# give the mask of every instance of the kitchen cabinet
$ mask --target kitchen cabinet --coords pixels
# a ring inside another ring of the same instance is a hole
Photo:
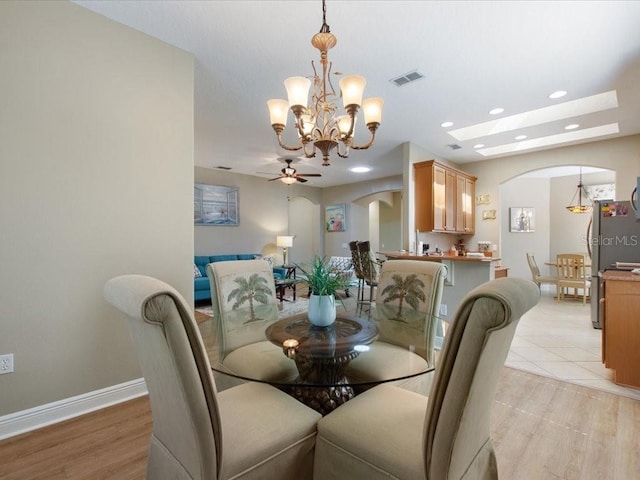
[[[638,314],[640,310],[640,276],[630,272],[618,271],[605,271],[602,275],[604,288],[603,309],[604,314],[602,324],[602,356],[605,367],[614,370],[613,379],[615,383],[629,387],[640,388],[640,336],[640,318]]]
[[[438,162],[431,160],[414,164],[415,196],[415,229],[424,232],[438,232],[464,234],[474,234],[475,208],[474,201],[476,177]]]

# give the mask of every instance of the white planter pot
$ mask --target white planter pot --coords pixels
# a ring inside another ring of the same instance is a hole
[[[308,310],[308,319],[314,326],[325,327],[330,325],[336,320],[336,310],[335,299],[333,295],[326,295],[320,296],[313,294],[310,295]]]

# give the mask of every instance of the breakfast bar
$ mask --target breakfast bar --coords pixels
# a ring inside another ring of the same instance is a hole
[[[506,276],[508,270],[501,266],[499,257],[489,257],[482,254],[463,255],[429,254],[417,254],[399,251],[381,251],[377,254],[387,259],[400,260],[410,260],[433,261],[445,264],[448,271],[442,298],[440,316],[444,318],[452,317],[457,307],[465,295],[474,288],[499,276]]]

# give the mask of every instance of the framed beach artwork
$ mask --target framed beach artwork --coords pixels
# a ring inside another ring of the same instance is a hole
[[[326,232],[342,232],[346,231],[346,204],[337,204],[335,205],[330,205],[326,206],[325,211],[325,216]]]
[[[203,184],[194,184],[194,225],[217,226],[239,226],[239,220],[238,187],[233,187]]]
[[[535,223],[534,208],[530,207],[512,207],[509,209],[510,213],[510,232],[524,232],[526,233],[535,231]]]

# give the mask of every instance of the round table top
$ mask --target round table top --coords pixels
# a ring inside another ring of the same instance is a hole
[[[330,327],[316,327],[309,322],[305,313],[278,320],[277,310],[272,313],[259,312],[257,320],[248,320],[246,315],[235,315],[233,327],[222,325],[212,319],[201,323],[200,328],[214,372],[244,380],[268,383],[279,387],[299,385],[314,387],[368,385],[416,377],[434,371],[434,330],[431,326],[440,319],[407,309],[399,315],[398,307],[376,307],[364,318],[340,313]],[[377,380],[373,382],[352,377],[351,373],[356,364],[358,368],[376,372]],[[284,369],[290,373],[284,376],[274,371]],[[397,368],[388,368],[389,364],[401,365]]]
[[[307,318],[305,314],[297,316],[283,319],[268,326],[265,332],[265,337],[275,345],[286,348],[286,342],[292,340],[297,341],[296,354],[314,358],[327,357],[334,357],[357,352],[360,347],[369,345],[378,337],[378,331],[374,322],[354,317],[341,316],[337,317],[333,324],[327,327],[316,327]]]

